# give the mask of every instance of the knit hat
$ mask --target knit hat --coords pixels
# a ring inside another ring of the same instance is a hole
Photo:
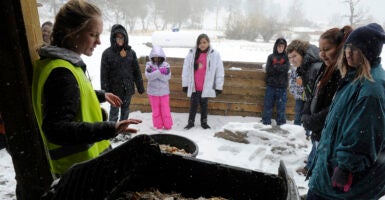
[[[360,49],[368,60],[371,62],[378,58],[381,53],[383,45],[385,42],[385,34],[384,30],[379,24],[375,23],[371,23],[367,25],[360,27],[356,29],[350,34],[345,43],[350,44]]]

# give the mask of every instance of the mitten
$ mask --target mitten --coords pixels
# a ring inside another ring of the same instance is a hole
[[[169,73],[169,70],[165,67],[163,67],[158,70],[163,74],[165,74],[165,75]]]
[[[216,95],[218,95],[222,93],[222,90],[215,90]]]
[[[183,87],[182,90],[184,93],[187,93],[188,89],[188,87]]]
[[[332,178],[332,186],[341,190],[345,192],[349,191],[352,183],[353,176],[351,172],[347,171],[342,169],[337,166],[336,168],[335,166],[334,172]]]

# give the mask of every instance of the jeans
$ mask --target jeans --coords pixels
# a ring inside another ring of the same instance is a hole
[[[124,99],[122,99],[123,102],[120,108],[120,112],[121,112],[119,121],[125,120],[128,119],[129,113],[129,108],[131,100],[132,95],[130,95]],[[119,108],[115,107],[111,105],[109,115],[109,121],[118,121]]]
[[[301,100],[295,100],[295,111],[294,124],[297,125],[301,125],[302,123],[301,124],[302,111],[305,101]]]
[[[317,148],[319,142],[313,139],[311,139],[312,141],[312,148],[310,153],[309,153],[306,165],[307,170],[308,168],[309,170],[312,165],[314,160],[314,158],[316,154]]]
[[[316,194],[311,190],[309,188],[307,195],[306,200],[333,200],[331,199],[325,198],[320,196]]]
[[[303,107],[305,103],[305,101],[301,100],[297,100],[299,99],[295,100],[295,111],[294,124],[297,125],[301,126],[302,123],[301,120]],[[305,130],[306,132],[306,136],[310,136],[310,130]]]
[[[286,123],[286,110],[287,96],[287,92],[286,88],[280,88],[269,86],[267,86],[266,89],[264,100],[264,107],[262,116],[262,120],[263,124],[268,125],[270,125],[274,106],[276,103],[276,112],[277,110],[276,121],[277,125],[281,125]]]

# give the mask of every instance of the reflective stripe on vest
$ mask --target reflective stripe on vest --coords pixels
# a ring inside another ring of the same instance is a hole
[[[76,67],[67,61],[60,59],[44,59],[36,62],[34,68],[32,88],[32,97],[33,107],[40,131],[48,156],[47,156],[50,164],[52,173],[60,175],[66,172],[73,164],[85,161],[96,157],[110,147],[110,143],[108,140],[104,140],[90,144],[67,146],[65,146],[54,144],[47,140],[42,129],[42,101],[44,85],[46,81],[53,69],[61,67],[70,70],[76,79],[79,86],[80,94],[80,111],[77,117],[76,115],[75,121],[84,122],[101,122],[102,120],[100,105],[95,92],[91,84],[80,67]]]

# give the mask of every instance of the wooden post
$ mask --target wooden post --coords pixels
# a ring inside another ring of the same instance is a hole
[[[0,46],[0,108],[5,124],[6,136],[16,175],[17,186],[16,191],[17,199],[40,199],[41,195],[48,189],[52,181],[37,124],[34,115],[31,100],[32,61],[38,58],[36,48],[42,40],[36,4],[36,0],[2,0],[0,3],[0,21],[2,25],[0,36],[2,43]]]

